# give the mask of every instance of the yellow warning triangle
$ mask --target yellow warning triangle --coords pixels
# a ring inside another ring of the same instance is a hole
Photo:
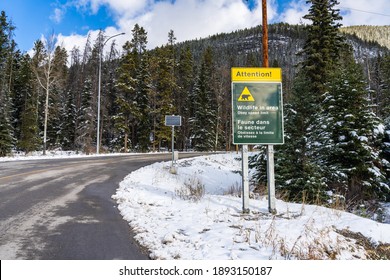
[[[255,101],[255,100],[247,87],[245,85],[245,87],[238,99],[238,101],[244,102]]]

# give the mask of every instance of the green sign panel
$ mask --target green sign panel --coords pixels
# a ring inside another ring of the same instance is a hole
[[[233,144],[269,144],[271,145],[284,143],[283,114],[282,91],[282,86],[281,82],[252,82],[244,81],[232,82],[232,105],[233,127]]]

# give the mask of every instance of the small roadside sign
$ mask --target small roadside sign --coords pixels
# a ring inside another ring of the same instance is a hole
[[[165,118],[165,126],[181,126],[181,116],[171,115],[166,115]]]
[[[174,129],[175,131],[175,126],[181,126],[181,120],[182,120],[181,116],[175,115],[165,115],[165,126],[171,126],[172,130],[171,144],[172,154],[172,161],[170,171],[170,173],[175,174],[177,174],[177,166],[176,161],[177,161],[179,157],[179,153],[176,151],[174,151],[174,142],[175,136]]]

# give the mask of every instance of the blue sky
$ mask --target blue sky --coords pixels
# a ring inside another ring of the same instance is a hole
[[[4,10],[16,27],[15,34],[15,40],[22,51],[29,51],[33,46],[34,41],[53,33],[57,34],[59,41],[69,50],[76,46],[82,47],[85,42],[86,35],[90,32],[92,37],[96,35],[99,29],[103,29],[108,36],[122,32],[126,32],[126,36],[117,37],[119,45],[130,39],[131,30],[136,22],[145,28],[148,33],[149,47],[154,47],[165,43],[169,29],[174,30],[178,41],[182,41],[206,36],[221,32],[228,32],[238,29],[254,26],[261,23],[261,0],[117,0],[0,0],[0,10]],[[366,0],[339,0],[344,19],[343,25],[390,25],[390,0],[371,0],[368,6]],[[307,11],[306,0],[267,0],[268,6],[268,17],[270,22],[281,22],[298,23],[302,22],[302,17]]]

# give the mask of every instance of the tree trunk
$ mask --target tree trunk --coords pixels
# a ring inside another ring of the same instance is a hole
[[[43,155],[46,155],[47,141],[47,129],[48,115],[49,97],[49,85],[47,85],[46,89],[46,93],[45,110],[45,114],[44,127],[44,131],[43,148]]]
[[[128,139],[128,133],[125,133],[124,146],[124,152],[127,153],[128,149],[127,145]]]

